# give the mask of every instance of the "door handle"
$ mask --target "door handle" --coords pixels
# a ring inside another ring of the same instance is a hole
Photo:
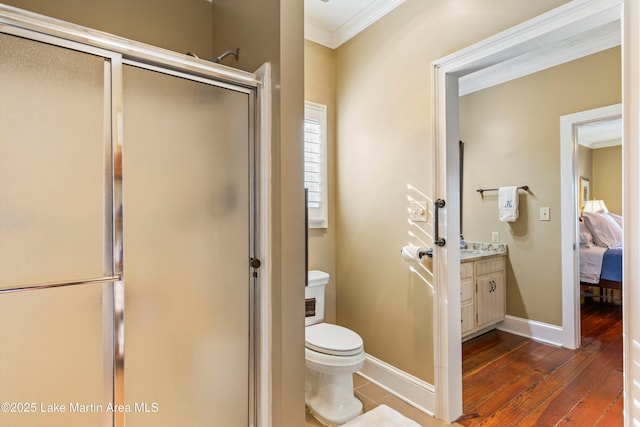
[[[251,258],[250,261],[250,267],[256,269],[260,268],[261,264],[261,262],[259,259],[255,258]]]
[[[434,223],[435,233],[434,244],[441,247],[445,246],[446,242],[445,238],[439,238],[439,209],[443,208],[446,204],[444,199],[437,199],[434,204],[435,209],[434,216],[435,216],[434,220],[435,224]]]

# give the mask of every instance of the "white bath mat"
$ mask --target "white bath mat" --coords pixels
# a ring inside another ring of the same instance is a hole
[[[412,420],[405,417],[398,412],[383,404],[345,424],[341,427],[421,427],[419,424]]]

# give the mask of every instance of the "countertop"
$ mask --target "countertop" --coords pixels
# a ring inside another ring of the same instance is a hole
[[[478,242],[466,242],[465,248],[461,249],[460,254],[461,261],[466,261],[480,259],[480,258],[498,255],[507,255],[507,244]]]

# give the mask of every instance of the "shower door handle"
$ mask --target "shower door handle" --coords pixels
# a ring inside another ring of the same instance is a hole
[[[59,282],[55,282],[45,283],[26,285],[12,286],[0,289],[0,294],[11,293],[25,291],[49,289],[79,285],[96,284],[101,284],[123,280],[121,275],[115,275],[113,276],[107,276],[98,278],[74,280]]]
[[[441,247],[445,246],[446,242],[445,238],[439,238],[439,209],[443,208],[446,204],[443,199],[437,199],[434,204],[434,219],[435,225],[434,223],[435,233],[434,244]]]

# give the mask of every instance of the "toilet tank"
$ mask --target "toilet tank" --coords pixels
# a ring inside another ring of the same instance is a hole
[[[329,274],[325,272],[317,270],[312,270],[308,272],[308,284],[305,288],[305,326],[321,323],[324,319],[325,288],[329,281]]]

